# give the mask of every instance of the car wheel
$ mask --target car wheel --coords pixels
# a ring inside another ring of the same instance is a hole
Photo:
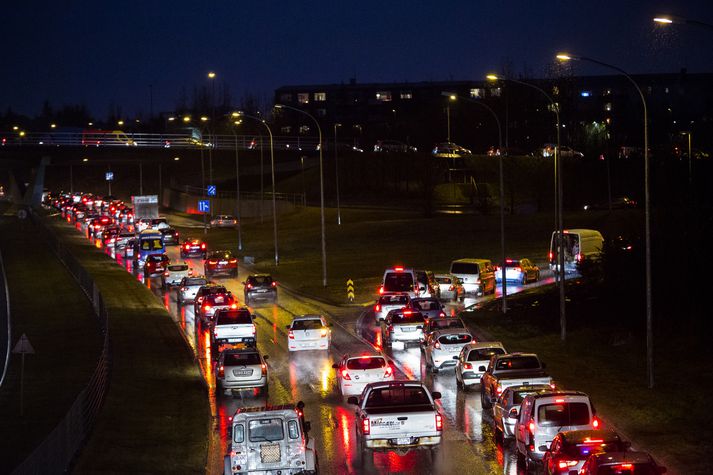
[[[486,394],[484,389],[481,389],[481,405],[483,409],[490,409],[492,406]]]
[[[536,273],[535,282],[538,282],[540,279],[540,274],[539,269]]]
[[[525,273],[523,273],[522,280],[522,285],[526,285],[528,282],[527,278],[527,274]]]

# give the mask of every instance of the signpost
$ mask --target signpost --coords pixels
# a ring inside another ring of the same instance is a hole
[[[113,180],[113,178],[114,176],[112,171],[109,171],[105,172],[105,181],[107,182],[108,186],[108,194],[110,195],[112,194],[111,189],[111,183]]]
[[[12,351],[12,353],[21,354],[21,370],[20,393],[20,415],[23,416],[24,414],[24,377],[25,355],[28,354],[34,354],[35,352],[27,336],[23,333],[20,339]]]
[[[216,185],[207,185],[207,189],[206,192],[207,196],[213,197],[217,196],[217,189]]]
[[[198,211],[201,213],[209,213],[210,211],[210,204],[209,200],[199,200],[198,203]]]
[[[355,298],[354,285],[354,283],[352,279],[350,279],[346,281],[347,287],[347,299],[351,302],[353,302]]]

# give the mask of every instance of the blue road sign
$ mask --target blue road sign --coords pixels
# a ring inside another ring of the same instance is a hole
[[[113,179],[113,172],[110,171],[105,173],[105,181],[112,181]]]
[[[199,212],[203,213],[207,213],[210,212],[210,204],[209,200],[199,200],[198,203],[198,208]]]
[[[217,190],[216,185],[208,185],[207,188],[207,195],[213,197],[217,195]]]

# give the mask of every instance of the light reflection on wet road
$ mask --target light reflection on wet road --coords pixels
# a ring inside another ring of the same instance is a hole
[[[444,440],[440,451],[433,461],[427,451],[376,453],[362,460],[356,449],[354,411],[342,398],[337,388],[333,364],[345,353],[356,354],[381,352],[381,333],[369,308],[329,306],[281,289],[278,302],[259,304],[250,307],[257,316],[256,322],[258,347],[262,353],[270,356],[269,394],[267,398],[249,390],[241,391],[232,396],[216,395],[209,335],[202,325],[196,325],[192,305],[177,306],[175,291],[164,292],[158,279],[151,279],[147,284],[163,303],[194,350],[210,389],[211,405],[214,410],[215,430],[219,432],[223,451],[228,420],[239,407],[262,405],[268,400],[272,404],[296,403],[299,399],[305,402],[306,419],[311,421],[313,430],[310,435],[316,439],[322,473],[337,474],[426,474],[430,473],[447,474],[518,473],[514,449],[495,443],[490,414],[482,413],[478,388],[465,392],[457,389],[453,370],[445,370],[434,376],[425,370],[425,361],[419,348],[397,349],[383,351],[394,363],[396,377],[422,379],[431,390],[443,393],[439,403],[445,422]],[[306,352],[288,353],[286,328],[295,314],[320,313],[333,320],[332,347],[329,352]],[[241,267],[239,279],[215,278],[243,302],[243,290],[241,282],[249,271]],[[172,262],[187,261],[198,275],[203,269],[201,259],[180,259],[177,247],[170,247],[167,253]],[[468,299],[462,304],[448,306],[449,314],[456,314],[465,307],[494,297]],[[131,272],[131,264],[118,255],[117,261]],[[509,292],[517,292],[522,286],[508,285]],[[222,467],[215,467],[216,473],[221,473]],[[143,282],[143,276],[139,274],[136,278]]]

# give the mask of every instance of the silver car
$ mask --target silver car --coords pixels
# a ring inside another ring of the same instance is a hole
[[[216,387],[224,393],[232,393],[233,390],[258,388],[264,396],[268,391],[268,368],[266,362],[268,355],[261,355],[255,347],[248,347],[236,349],[227,349],[221,352],[218,358],[215,371]]]
[[[210,225],[212,228],[229,227],[233,227],[237,226],[238,222],[237,217],[230,215],[220,215],[216,216],[210,220]]]
[[[166,286],[175,286],[180,285],[184,278],[190,277],[193,273],[193,269],[185,262],[169,264],[164,274],[164,281]]]
[[[208,284],[208,279],[204,276],[194,276],[192,277],[186,277],[181,280],[177,292],[177,301],[178,305],[182,305],[193,302],[198,291],[202,287]]]
[[[385,319],[390,311],[400,309],[409,306],[410,299],[408,293],[385,293],[379,297],[374,307],[374,313],[377,324]]]
[[[410,306],[413,310],[419,311],[426,319],[441,318],[447,317],[444,308],[444,307],[436,297],[426,297],[420,298],[411,299]]]
[[[510,439],[514,438],[514,428],[519,416],[520,405],[526,396],[542,390],[552,389],[547,385],[524,385],[507,387],[498,398],[493,407],[493,418],[495,427],[496,437],[501,437],[505,439]]]
[[[302,315],[294,318],[291,324],[286,326],[288,333],[288,348],[289,352],[303,350],[329,350],[331,339],[331,324],[327,323],[324,317],[320,315]]]
[[[459,355],[455,357],[457,363],[455,372],[457,387],[465,389],[470,386],[480,383],[483,372],[479,368],[488,366],[490,359],[493,355],[507,353],[501,342],[492,342],[475,342],[464,346]]]
[[[382,324],[382,336],[383,344],[387,347],[391,347],[395,343],[402,344],[404,348],[409,344],[420,344],[423,339],[423,327],[425,323],[425,318],[421,313],[408,309],[391,310]]]
[[[473,336],[465,329],[445,329],[431,333],[424,344],[424,351],[426,362],[426,366],[429,367],[434,374],[447,367],[455,367],[457,362],[453,357],[458,355],[464,346],[470,343],[474,340]]]

